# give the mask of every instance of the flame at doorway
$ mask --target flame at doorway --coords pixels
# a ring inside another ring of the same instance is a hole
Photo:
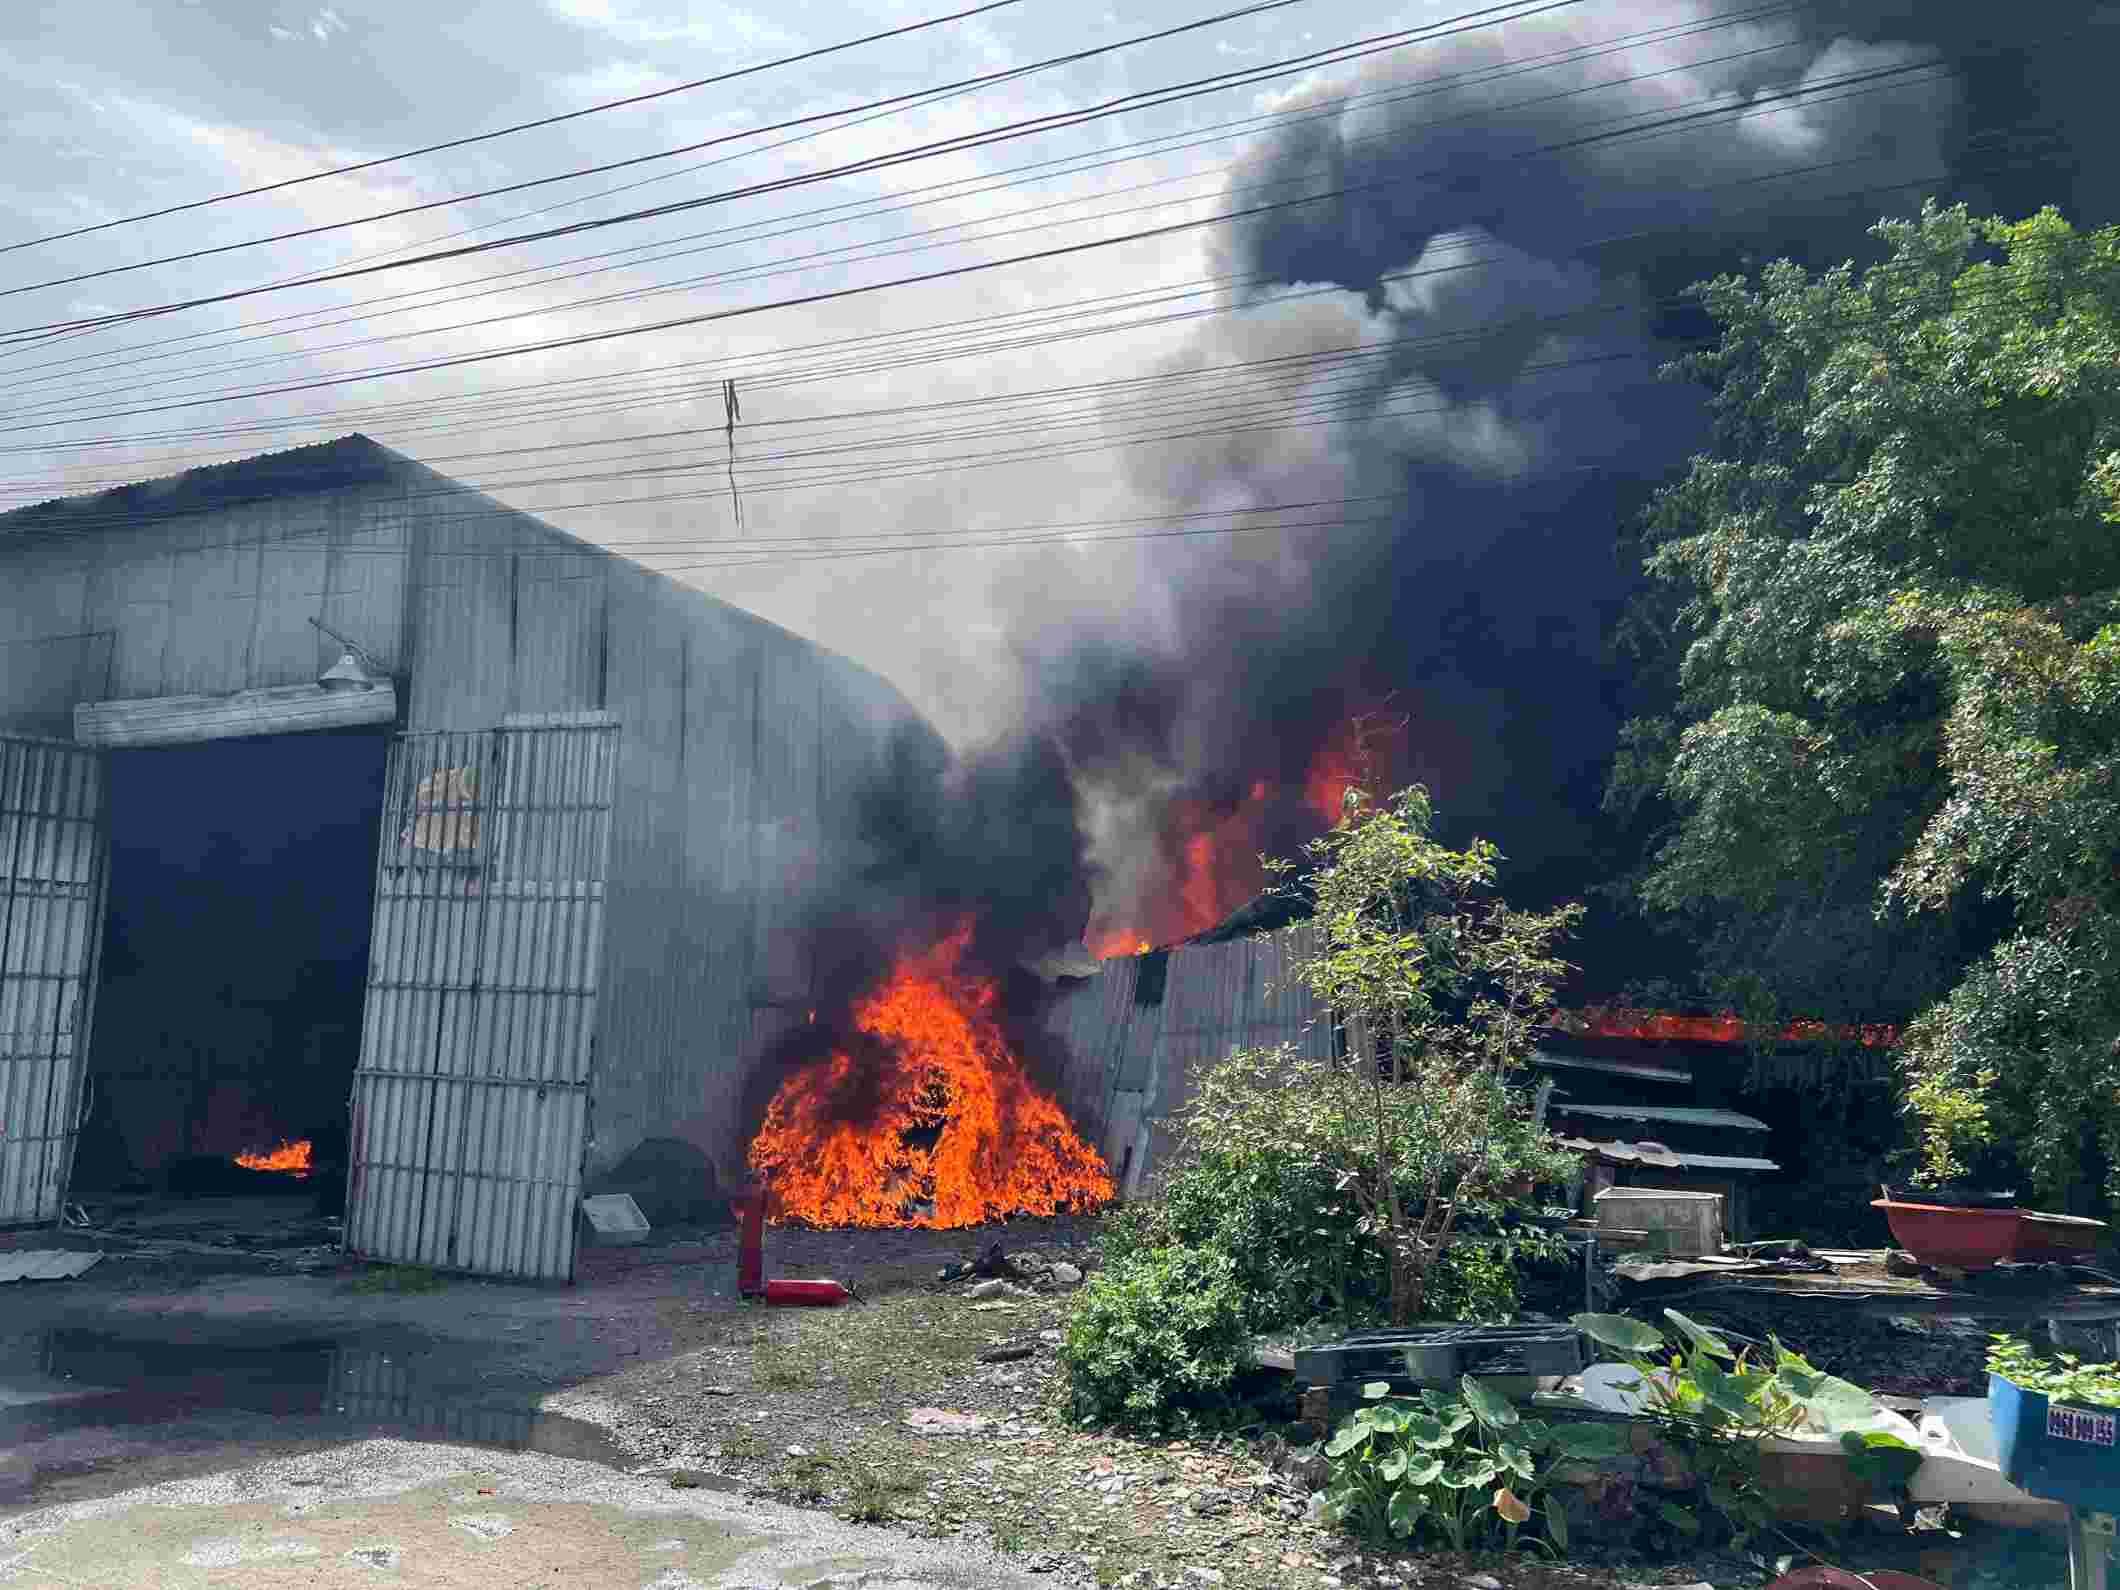
[[[312,1169],[313,1146],[309,1140],[283,1141],[277,1147],[267,1150],[255,1150],[235,1156],[235,1164],[250,1170],[290,1174],[297,1177],[306,1177]]]

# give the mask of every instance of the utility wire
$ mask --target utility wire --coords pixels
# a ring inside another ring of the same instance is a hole
[[[793,272],[805,264],[838,256],[867,260],[972,243],[990,242],[1036,228],[1021,227],[961,237],[956,240],[915,244],[910,240],[962,233],[1000,221],[1039,215],[1145,191],[1217,179],[1244,164],[1234,161],[1199,170],[1026,207],[1001,215],[985,216],[900,234],[895,237],[816,250],[808,254],[778,257],[771,266],[737,266],[721,271],[664,282],[645,284],[588,297],[530,306],[487,317],[398,332],[379,332],[363,337],[303,346],[218,364],[192,365],[149,378],[147,386],[165,385],[211,373],[231,371],[393,341],[479,329],[511,320],[615,303],[632,302],[710,284],[762,280]],[[1487,107],[1415,123],[1415,130],[1426,130],[1490,116],[1519,113],[1530,108],[1678,74],[1780,52],[1802,45],[1802,40],[1785,40],[1515,101],[1500,107]],[[691,249],[677,249],[634,264],[645,264],[795,235],[818,228],[806,223]],[[455,303],[598,275],[627,267],[611,264],[544,280],[481,288],[442,302]],[[1085,225],[1178,204],[1207,202],[1209,195],[1195,195],[1091,213],[1060,224]],[[373,320],[380,315],[352,313],[293,332],[270,332],[254,338],[232,338],[216,347],[231,347]],[[30,374],[31,366],[18,381],[0,382],[0,393],[68,380],[78,372],[67,370],[40,376]],[[165,352],[141,351],[137,357],[100,363],[98,370],[114,370],[186,355],[173,347]],[[1337,100],[1333,111],[1305,111],[1291,120],[1316,120],[1339,114],[1339,108],[1359,100],[1413,97],[1409,93],[1379,94]],[[1402,127],[1344,141],[1349,150],[1401,138],[1408,130]],[[1224,189],[1223,196],[1285,187],[1306,179],[1294,177]],[[435,302],[382,311],[382,315],[398,315],[439,307]],[[501,273],[503,277],[542,273],[556,268],[551,266]],[[375,302],[456,289],[421,289],[417,293],[393,295]],[[725,229],[698,235],[712,238],[759,225],[751,222],[750,227]],[[1101,166],[1124,163],[1136,157],[1121,155],[1096,163]],[[64,366],[79,365],[97,356],[52,362]],[[144,389],[136,377],[126,390],[136,394]],[[1018,184],[997,182],[980,193]],[[196,333],[170,341],[191,341],[204,334]],[[72,401],[87,401],[82,393],[67,394]],[[640,246],[608,253],[640,252]],[[892,208],[917,209],[916,203]],[[1423,87],[1415,93],[1438,91]]]
[[[1028,163],[996,174],[1007,180],[987,182],[980,178],[954,179],[899,193],[903,203],[882,204],[867,198],[817,208],[783,220],[810,220],[821,226],[825,217],[838,217],[841,223],[921,208],[916,201],[923,197],[959,188],[950,197],[960,200],[1148,158],[1150,154],[1166,155],[1233,139],[1248,131],[1334,118],[1356,105],[1381,104],[1444,93],[1456,88],[1487,84],[1551,69],[1558,65],[1575,64],[1654,43],[1660,44],[1740,25],[1800,14],[1806,0],[1778,0],[1749,9],[1720,13],[1705,19],[1689,19],[1513,60],[1498,66],[1403,81],[1373,90],[1306,102],[1302,107],[1235,118],[1201,128],[1122,143],[1102,158],[1067,155]],[[713,247],[732,247],[741,242],[757,242],[800,232],[805,227],[783,227],[778,231],[758,233],[756,229],[774,223],[759,221],[682,235],[677,238],[598,251],[549,264],[486,274],[458,284],[380,295],[349,304],[267,317],[229,327],[208,329],[92,353],[71,355],[39,365],[18,366],[23,372],[71,367],[102,361],[105,369],[177,355],[153,351],[224,335],[227,340],[208,347],[226,347],[252,340],[270,340],[340,324],[358,323],[365,316],[343,312],[431,297],[469,287],[480,289],[446,302],[461,302],[480,296],[522,290],[538,283],[521,282],[492,288],[483,284],[543,275],[576,264],[646,254],[674,243],[707,238],[730,239]],[[665,181],[785,145],[789,140],[762,149],[723,157],[516,214],[388,249],[365,258],[382,259],[447,239],[486,231],[543,213]],[[1694,68],[1801,46],[1805,41],[1800,38],[1689,64]],[[322,315],[339,316],[307,327],[262,333],[258,338],[237,337],[232,334],[309,319]],[[54,339],[82,337],[109,328],[89,327],[52,335]],[[643,264],[705,250],[679,250],[634,262]],[[109,354],[141,352],[142,360],[110,361]],[[869,207],[867,215],[846,217],[844,211]],[[407,305],[404,309],[383,311],[390,314],[405,313],[426,305]],[[861,123],[851,122],[827,131],[839,131]],[[1234,162],[1212,169],[1231,170]],[[743,239],[733,236],[738,233],[757,234]],[[1658,72],[1639,75],[1646,78],[1665,74]],[[301,282],[306,277],[292,277],[289,282]],[[360,257],[345,263],[364,263]],[[14,344],[17,349],[35,344]],[[985,184],[967,188],[968,182]],[[580,271],[574,277],[594,274]],[[1664,71],[1684,71],[1682,66]],[[878,116],[899,114],[894,110]]]
[[[0,435],[85,421],[106,420],[331,387],[393,375],[422,373],[540,352],[590,345],[660,331],[692,327],[788,308],[804,307],[1081,254],[1321,202],[1400,183],[1401,178],[1350,184],[1305,197],[1238,208],[1187,221],[930,272],[646,323],[399,366],[378,368],[295,383],[167,401],[160,404],[0,426]],[[1625,139],[1667,135],[1716,116],[1735,121],[1788,108],[1786,103],[1821,95],[1822,91],[1903,79],[1923,70],[1934,80],[1950,75],[1928,62],[1859,71],[1755,96],[1735,113],[1727,104],[1668,117],[1663,122],[1576,137],[1511,156],[1512,161]]]
[[[238,200],[275,192],[551,126],[732,81],[972,18],[1017,4],[1022,0],[992,0],[968,9],[820,47],[716,75],[474,135],[465,136],[325,170],[0,246],[0,255]]]
[[[803,115],[641,155],[340,220],[2,289],[2,298],[305,238],[623,169],[744,139],[893,106],[939,94],[972,92],[1029,75],[1245,17],[1300,4],[1306,0],[1255,0],[1247,6],[1120,41],[929,87]],[[510,240],[500,240],[489,247],[509,246]],[[303,281],[327,280],[331,277],[310,277]],[[1572,5],[1582,0],[1558,0]]]

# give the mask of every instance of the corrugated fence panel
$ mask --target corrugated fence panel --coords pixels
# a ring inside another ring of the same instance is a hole
[[[602,714],[513,719],[502,731],[406,735],[393,751],[361,1065],[357,1073],[347,1248],[366,1257],[524,1279],[572,1277],[583,1145],[586,1139],[600,977],[617,728]]]
[[[1310,993],[1294,978],[1294,966],[1313,951],[1317,936],[1311,924],[1223,944],[1186,946],[1168,952],[1160,1001],[1144,1004],[1137,997],[1146,958],[1111,960],[1100,975],[1057,997],[1048,1017],[1048,1028],[1066,1044],[1070,1058],[1064,1101],[1075,1120],[1096,1138],[1127,1193],[1139,1193],[1169,1161],[1175,1145],[1170,1123],[1191,1096],[1193,1074],[1240,1048],[1270,1049],[1288,1043],[1306,1057],[1331,1058],[1333,1035]]]
[[[0,1225],[56,1221],[70,1168],[100,935],[106,857],[102,766],[97,754],[64,744],[0,738]]]

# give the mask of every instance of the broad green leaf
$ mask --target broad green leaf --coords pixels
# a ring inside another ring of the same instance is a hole
[[[1393,1533],[1403,1538],[1413,1535],[1427,1510],[1426,1500],[1416,1490],[1402,1489],[1394,1493],[1387,1507],[1387,1522]]]
[[[1340,1457],[1368,1440],[1372,1432],[1360,1425],[1351,1423],[1337,1431],[1326,1447],[1326,1456],[1331,1457]]]
[[[1386,1483],[1397,1483],[1406,1472],[1408,1465],[1408,1457],[1402,1452],[1394,1452],[1385,1458],[1379,1467],[1379,1474]]]
[[[1571,1322],[1576,1328],[1602,1345],[1630,1354],[1650,1353],[1662,1348],[1665,1340],[1662,1332],[1652,1326],[1622,1315],[1583,1313],[1572,1316]]]
[[[1556,1451],[1570,1458],[1590,1460],[1620,1456],[1628,1450],[1628,1438],[1624,1428],[1616,1424],[1580,1422],[1558,1424],[1552,1430],[1552,1440]]]
[[[1704,1357],[1694,1367],[1694,1378],[1705,1403],[1734,1422],[1742,1423],[1753,1419],[1756,1410],[1748,1398],[1745,1383],[1740,1379],[1726,1374],[1710,1360]]]
[[[1387,1397],[1390,1393],[1391,1389],[1389,1381],[1372,1381],[1364,1384],[1362,1388],[1362,1396],[1371,1401]]]
[[[1885,1409],[1869,1392],[1849,1382],[1830,1375],[1823,1375],[1804,1403],[1811,1422],[1828,1433],[1839,1434],[1876,1422]]]
[[[1668,1501],[1660,1501],[1656,1504],[1659,1515],[1674,1528],[1689,1536],[1697,1535],[1701,1528],[1699,1521],[1691,1513]]]
[[[1887,1431],[1849,1432],[1842,1434],[1841,1443],[1849,1455],[1851,1473],[1889,1492],[1905,1485],[1924,1461],[1926,1454]]]
[[[1563,1553],[1567,1551],[1569,1543],[1565,1511],[1556,1499],[1549,1496],[1546,1502],[1544,1513],[1546,1531],[1555,1546]]]
[[[1417,1414],[1408,1419],[1405,1432],[1415,1444],[1426,1449],[1435,1449],[1447,1446],[1452,1442],[1452,1436],[1441,1421],[1430,1416]]]
[[[1737,1355],[1720,1336],[1710,1329],[1671,1309],[1664,1309],[1664,1316],[1700,1349],[1722,1359],[1734,1361]]]
[[[1509,1428],[1519,1422],[1519,1414],[1507,1397],[1471,1375],[1461,1376],[1461,1387],[1468,1406],[1482,1424],[1495,1429]]]
[[[1444,1471],[1444,1461],[1440,1457],[1429,1456],[1410,1461],[1405,1476],[1406,1485],[1413,1487],[1425,1487],[1436,1483]]]

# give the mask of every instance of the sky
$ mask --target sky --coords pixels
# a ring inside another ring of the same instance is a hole
[[[1625,589],[1611,539],[1642,491],[1698,442],[1698,401],[1654,378],[1674,344],[1671,293],[1702,268],[1789,251],[1841,258],[1874,218],[1925,193],[2110,207],[2082,152],[2114,129],[2087,44],[2120,40],[2116,9],[2026,3],[1982,33],[1947,8],[1867,3],[1292,1],[1117,50],[1103,47],[1218,16],[1215,4],[1160,0],[1118,11],[1037,0],[555,125],[132,224],[127,217],[713,77],[946,14],[953,3],[755,9],[621,0],[353,0],[328,6],[208,0],[54,1],[0,20],[0,506],[40,500],[356,431],[847,654],[883,673],[962,748],[1058,724],[1107,878],[1137,898],[1168,886],[1168,816],[1180,794],[1228,809],[1264,759],[1260,730],[1301,741],[1289,778],[1351,709],[1387,700],[1412,720],[1404,766],[1531,861],[1587,854],[1597,786],[1622,709],[1605,638]],[[375,264],[393,268],[97,327],[77,322]],[[406,267],[401,259],[652,207],[674,212]],[[1998,126],[2017,166],[2001,189],[1967,175]],[[739,405],[731,486],[726,382]]]

